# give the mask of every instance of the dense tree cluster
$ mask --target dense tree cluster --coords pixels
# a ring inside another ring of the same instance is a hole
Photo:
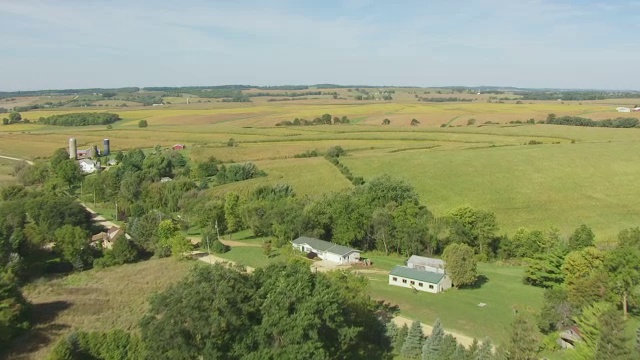
[[[474,99],[463,98],[455,97],[418,97],[418,101],[427,102],[472,102]]]
[[[120,120],[119,114],[109,113],[92,113],[88,112],[86,113],[75,113],[54,115],[44,118],[40,118],[40,122],[50,125],[70,126],[106,125]]]
[[[151,299],[149,311],[140,324],[140,337],[120,331],[105,333],[76,333],[64,339],[57,345],[49,359],[53,360],[94,358],[99,359],[296,359],[390,359],[391,345],[386,335],[380,305],[366,295],[366,280],[354,274],[343,272],[329,274],[311,273],[307,263],[274,264],[250,274],[236,268],[227,268],[221,265],[195,267],[187,278]]]
[[[603,99],[619,98],[640,98],[640,92],[636,92],[598,91],[560,91],[562,92],[554,91],[525,91],[517,93],[521,95],[523,100],[556,100],[560,99],[568,101],[605,100]]]
[[[549,114],[546,120],[546,124],[575,126],[594,127],[621,128],[636,128],[640,124],[640,120],[636,118],[629,118],[619,117],[614,119],[598,120],[594,120],[587,118],[575,116],[566,116],[558,117],[554,114]]]
[[[334,116],[330,114],[326,113],[321,116],[322,117],[317,117],[312,120],[307,120],[303,118],[296,118],[292,121],[287,120],[276,123],[276,126],[303,126],[320,125],[324,125],[349,124],[350,120],[345,115],[341,118]]]

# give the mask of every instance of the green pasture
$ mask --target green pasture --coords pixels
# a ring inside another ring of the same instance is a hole
[[[492,264],[478,264],[478,272],[487,280],[476,288],[466,289],[452,289],[440,294],[434,294],[388,285],[388,274],[364,274],[370,279],[370,292],[375,299],[383,300],[391,305],[398,305],[400,314],[413,319],[417,319],[427,324],[432,324],[438,317],[447,329],[480,339],[488,337],[495,343],[503,343],[509,335],[509,326],[514,318],[515,310],[534,316],[539,310],[542,305],[542,289],[524,285],[522,281],[523,268],[509,267]],[[477,306],[482,303],[486,306]]]

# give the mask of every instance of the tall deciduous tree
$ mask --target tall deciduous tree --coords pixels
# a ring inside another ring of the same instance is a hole
[[[460,287],[474,284],[477,279],[477,262],[474,256],[473,249],[467,245],[454,243],[449,245],[444,251],[442,257],[446,264],[445,266],[446,272],[455,286]]]
[[[591,229],[587,226],[583,224],[575,230],[569,239],[568,245],[570,250],[574,251],[576,250],[580,250],[587,247],[593,246],[595,237],[595,235]]]
[[[92,263],[92,250],[89,244],[89,233],[81,228],[70,225],[64,225],[55,231],[54,235],[55,241],[55,247],[61,255],[63,259],[71,263],[76,270],[81,270],[86,266]]]
[[[605,266],[609,272],[611,281],[612,289],[619,298],[622,306],[625,320],[627,319],[628,313],[628,299],[634,289],[640,285],[640,251],[634,247],[623,247],[618,248],[607,254],[605,261]]]
[[[233,192],[228,192],[225,197],[224,212],[228,232],[235,232],[241,230],[243,227],[242,218],[240,210],[240,198],[238,194]]]
[[[490,245],[495,238],[495,234],[498,229],[495,214],[491,212],[475,209],[468,206],[464,206],[453,210],[448,214],[448,218],[462,226],[466,231],[469,237],[465,242],[469,245],[477,249],[478,254],[489,255]]]

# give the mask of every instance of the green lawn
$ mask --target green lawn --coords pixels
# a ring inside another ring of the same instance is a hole
[[[509,326],[514,316],[514,309],[533,315],[538,312],[542,304],[542,289],[524,285],[521,280],[523,269],[515,267],[505,267],[492,264],[479,264],[478,268],[479,274],[486,276],[487,282],[475,289],[452,289],[440,294],[433,294],[421,292],[415,292],[409,289],[388,285],[388,276],[381,274],[368,275],[370,282],[371,293],[374,298],[399,306],[401,314],[431,325],[439,317],[446,328],[480,339],[488,337],[495,343],[502,343],[509,334]],[[487,304],[483,307],[478,307],[479,302]]]
[[[232,247],[229,252],[222,254],[215,254],[216,256],[233,261],[239,264],[255,268],[259,267],[263,267],[275,262],[283,260],[281,256],[277,255],[277,248],[274,252],[274,256],[269,258],[263,253],[263,249],[260,247]]]

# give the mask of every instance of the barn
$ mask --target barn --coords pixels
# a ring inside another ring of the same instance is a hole
[[[434,258],[424,257],[416,255],[412,255],[407,262],[407,267],[417,270],[429,271],[442,274],[445,274],[445,263],[443,260]]]
[[[315,253],[321,259],[340,264],[348,264],[360,262],[360,251],[349,247],[339,245],[326,241],[314,238],[306,237],[303,236],[296,239],[292,242],[294,248],[304,253]]]
[[[176,144],[172,146],[172,149],[175,150],[183,150],[187,147],[183,144]]]

